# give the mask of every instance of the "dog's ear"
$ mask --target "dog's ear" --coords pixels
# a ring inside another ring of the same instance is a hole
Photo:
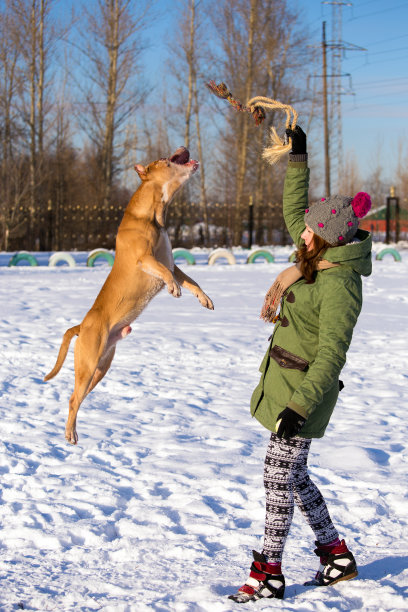
[[[135,164],[134,167],[135,170],[138,174],[141,180],[145,180],[147,178],[147,174],[146,169],[143,165],[139,164]]]

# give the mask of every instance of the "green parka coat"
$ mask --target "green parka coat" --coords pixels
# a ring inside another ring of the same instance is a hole
[[[361,276],[371,275],[371,235],[359,229],[356,235],[357,241],[338,247],[330,247],[324,255],[325,259],[339,266],[317,272],[315,283],[308,284],[303,278],[292,284],[285,293],[281,303],[280,319],[277,323],[269,346],[260,367],[261,379],[251,398],[251,413],[268,429],[274,432],[278,414],[287,406],[294,410],[307,419],[298,436],[306,438],[322,437],[328,424],[339,394],[339,375],[345,363],[354,328],[362,306],[362,285]],[[309,171],[306,162],[289,162],[284,185],[283,204],[285,223],[296,246],[302,245],[304,241],[300,237],[305,228],[304,215],[308,202]],[[282,360],[271,358],[270,353],[271,347],[278,347],[274,352],[284,350]]]

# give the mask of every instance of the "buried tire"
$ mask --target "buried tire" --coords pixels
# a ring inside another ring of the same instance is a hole
[[[21,261],[28,261],[31,267],[32,266],[37,266],[39,265],[37,260],[34,256],[29,253],[25,251],[21,251],[17,253],[9,260],[8,267],[15,266]]]
[[[208,265],[214,265],[217,260],[221,258],[223,258],[227,259],[228,264],[236,264],[236,259],[232,252],[226,249],[224,249],[220,248],[215,250],[210,253],[208,260]]]
[[[114,262],[114,256],[106,249],[100,248],[94,250],[89,253],[87,260],[87,267],[93,267],[96,260],[99,259],[104,259],[108,262],[111,267]]]
[[[172,251],[174,260],[179,259],[183,259],[190,265],[195,265],[196,261],[194,257],[188,250],[180,248],[174,248]]]
[[[58,263],[63,262],[67,263],[69,267],[75,267],[76,263],[72,255],[68,253],[62,252],[57,252],[50,256],[48,264],[49,267],[56,267]]]
[[[247,260],[247,264],[251,264],[255,262],[257,259],[261,258],[265,259],[268,263],[272,263],[275,261],[274,257],[271,252],[268,251],[263,249],[260,249],[253,252],[248,256]]]
[[[396,249],[392,248],[385,248],[378,252],[376,256],[376,260],[382,260],[385,255],[389,254],[393,256],[394,260],[400,262],[401,260],[401,256],[399,252]]]

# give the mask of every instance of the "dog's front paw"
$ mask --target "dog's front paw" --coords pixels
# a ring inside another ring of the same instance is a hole
[[[212,301],[209,296],[207,296],[204,292],[200,292],[197,296],[202,306],[208,309],[213,310],[214,310],[214,306]]]
[[[167,287],[170,294],[177,298],[181,296],[181,289],[179,285],[176,281],[173,280],[172,282],[168,283]]]

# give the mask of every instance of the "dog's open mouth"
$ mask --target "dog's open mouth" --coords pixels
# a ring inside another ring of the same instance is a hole
[[[171,162],[180,165],[192,167],[192,171],[195,172],[199,166],[199,162],[195,160],[190,160],[190,154],[188,149],[184,147],[179,147],[171,157],[169,158]]]

